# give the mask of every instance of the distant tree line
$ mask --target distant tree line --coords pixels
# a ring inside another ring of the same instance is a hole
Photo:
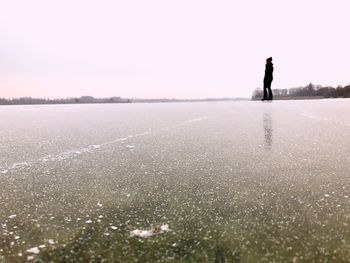
[[[176,99],[172,98],[170,99],[166,98],[162,98],[160,99],[133,99],[132,102],[139,103],[166,103],[175,102],[173,103],[180,102],[211,102],[230,101],[241,101],[250,100],[247,98],[214,98],[194,99]]]
[[[315,85],[311,83],[303,87],[299,87],[287,89],[272,89],[274,98],[279,99],[286,99],[291,98],[289,99],[305,97],[334,98],[350,98],[350,85],[344,86],[346,87],[339,86],[335,88],[333,87],[324,87],[320,85]],[[258,88],[253,91],[252,100],[257,100],[263,98],[263,92],[261,88]]]
[[[39,98],[26,97],[16,98],[0,98],[0,105],[20,105],[41,104],[68,104],[91,103],[129,103],[132,101],[129,99],[121,98],[121,97],[99,98],[95,98],[91,96],[81,96],[83,97],[75,98],[63,98],[59,99]]]

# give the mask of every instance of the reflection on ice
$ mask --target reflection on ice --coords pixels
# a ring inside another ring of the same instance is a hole
[[[265,145],[267,148],[271,148],[273,139],[273,126],[272,117],[270,112],[264,112],[263,117],[263,125],[264,133]]]

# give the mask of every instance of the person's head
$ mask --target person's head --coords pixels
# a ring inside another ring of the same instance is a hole
[[[270,57],[266,59],[267,64],[268,63],[271,63],[272,61],[272,57]]]

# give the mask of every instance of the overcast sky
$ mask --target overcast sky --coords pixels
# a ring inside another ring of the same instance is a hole
[[[324,85],[346,85],[350,83],[350,71],[349,0],[214,0],[210,1],[202,0],[92,0],[0,0],[0,97],[30,96],[35,97],[67,97],[87,95],[98,97],[120,96],[134,98],[164,98],[250,97],[253,89],[262,85],[266,57],[272,56],[275,69],[272,88],[289,88],[313,83]]]

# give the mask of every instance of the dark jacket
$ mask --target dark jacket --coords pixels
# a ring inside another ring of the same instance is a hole
[[[264,82],[271,82],[273,79],[273,63],[269,62],[271,63],[267,62],[266,64],[265,71]]]

